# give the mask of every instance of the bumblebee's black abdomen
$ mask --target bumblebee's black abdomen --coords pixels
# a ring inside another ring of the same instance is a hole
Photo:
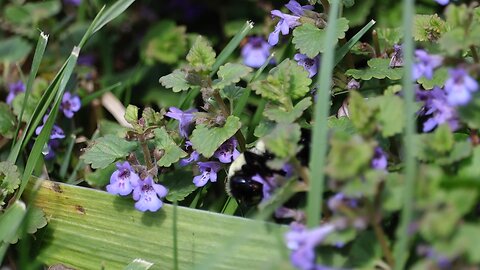
[[[263,184],[260,183],[251,179],[251,176],[239,175],[234,175],[229,181],[229,191],[232,196],[241,202],[249,206],[258,204],[262,200],[263,196]]]

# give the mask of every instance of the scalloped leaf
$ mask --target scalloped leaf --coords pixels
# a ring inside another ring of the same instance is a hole
[[[211,70],[211,66],[214,64],[215,60],[216,53],[215,52],[207,40],[203,36],[198,36],[188,54],[187,55],[186,59],[195,70],[203,71],[207,71]]]
[[[232,84],[237,83],[243,78],[249,74],[253,69],[244,65],[240,64],[231,63],[227,63],[219,68],[219,71],[217,72],[218,78],[214,83],[213,87],[217,89],[222,89]]]
[[[18,187],[20,183],[20,173],[19,173],[16,165],[11,162],[7,161],[2,161],[0,164],[0,206],[3,205],[3,201],[7,196],[15,191]]]
[[[371,59],[367,62],[369,67],[369,68],[361,70],[351,69],[347,70],[346,75],[354,77],[355,79],[368,80],[374,78],[379,79],[383,79],[387,78],[393,80],[398,80],[402,78],[403,68],[389,68],[390,59],[385,59],[375,58]]]
[[[292,105],[292,99],[296,99],[304,97],[310,90],[309,87],[312,81],[308,76],[308,72],[304,70],[304,68],[300,66],[295,62],[289,59],[286,59],[276,67],[270,70],[269,74],[266,79],[255,82],[251,84],[251,88],[258,94],[265,98],[281,103],[288,109],[290,109]]]
[[[11,138],[14,136],[15,130],[16,119],[10,107],[6,103],[0,102],[0,135],[6,138]]]
[[[301,132],[299,124],[289,124],[281,123],[276,125],[276,126],[268,135],[263,138],[263,140],[268,151],[273,153],[279,158],[289,158],[295,156],[298,151],[298,143],[301,136]]]
[[[299,49],[301,53],[306,55],[310,58],[316,57],[319,53],[323,53],[325,49],[326,39],[326,29],[320,29],[315,26],[311,24],[304,24],[296,28],[293,32],[293,37],[292,41],[296,49]],[[344,18],[338,18],[336,24],[336,37],[335,44],[340,39],[345,38],[345,33],[349,28],[348,24],[348,20]]]
[[[292,123],[296,120],[301,117],[304,111],[309,108],[312,104],[311,97],[307,97],[298,102],[291,111],[285,111],[279,108],[275,107],[266,108],[264,111],[264,116],[273,121],[280,123]]]
[[[157,162],[158,166],[168,167],[179,160],[179,159],[184,157],[188,154],[181,149],[169,135],[164,127],[158,128],[154,130],[155,137],[154,142],[155,146],[160,149],[164,151],[164,155]]]
[[[240,119],[235,116],[229,116],[226,121],[225,125],[223,127],[219,127],[209,128],[203,124],[197,125],[193,132],[192,131],[191,141],[194,149],[207,158],[211,157],[218,148],[226,141],[230,138],[240,129],[241,125]]]
[[[175,70],[170,74],[163,76],[159,79],[159,81],[163,86],[167,88],[171,88],[174,92],[178,92],[187,90],[192,86],[188,83],[187,78],[187,73],[183,71],[176,69],[178,70]]]
[[[133,126],[138,126],[138,115],[139,109],[137,106],[129,104],[126,109],[124,117],[127,122]]]
[[[448,31],[446,23],[436,14],[433,15],[415,15],[414,20],[414,27],[413,36],[416,41],[428,41],[432,42],[438,40],[442,34]]]
[[[178,202],[183,200],[194,191],[198,188],[193,184],[193,178],[192,171],[179,170],[175,170],[174,172],[164,175],[161,184],[165,186],[169,191],[166,199],[171,202],[177,201]]]
[[[46,226],[47,224],[47,220],[43,211],[40,209],[36,207],[30,207],[27,212],[22,222],[24,222],[28,221],[25,232],[29,234],[33,234],[37,232],[37,230],[42,228]],[[17,243],[19,239],[22,239],[22,230],[20,229],[18,230],[17,230],[15,235],[8,241],[12,244],[13,244]]]
[[[161,21],[149,28],[148,32],[143,39],[142,42],[141,54],[143,61],[149,65],[152,65],[156,62],[161,62],[169,64],[175,64],[182,58],[183,58],[187,50],[186,27],[184,26],[178,26],[172,21]]]
[[[92,169],[102,169],[106,167],[114,162],[118,159],[126,157],[133,150],[139,146],[137,142],[128,141],[122,138],[118,137],[114,135],[107,135],[104,137],[102,137],[96,140],[86,149],[84,154],[79,158],[83,159],[86,164],[91,164]]]
[[[433,75],[432,79],[427,79],[427,78],[423,76],[417,80],[419,84],[421,84],[424,89],[428,90],[432,89],[436,86],[440,87],[444,87],[443,86],[448,77],[448,68],[444,67],[443,67],[436,69]]]
[[[366,101],[369,105],[375,107],[373,108],[378,108],[378,112],[375,116],[380,126],[383,137],[389,137],[402,132],[404,125],[404,101],[399,97],[395,95],[386,95],[373,98]]]

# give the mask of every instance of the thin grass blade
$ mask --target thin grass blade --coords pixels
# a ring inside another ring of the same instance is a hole
[[[54,105],[42,129],[33,146],[27,161],[22,177],[20,186],[16,193],[16,197],[17,201],[21,196],[36,166],[38,161],[42,155],[42,151],[45,145],[50,138],[51,131],[53,127],[55,120],[59,110],[65,88],[68,81],[73,71],[76,64],[79,53],[80,48],[75,47],[72,52],[66,63],[64,71],[61,78],[58,82],[53,88],[56,89]]]
[[[414,44],[412,30],[413,28],[414,0],[403,0],[403,24],[404,42],[402,46],[404,61],[403,88],[403,92],[405,100],[405,130],[403,135],[403,139],[405,163],[405,188],[403,192],[403,206],[401,214],[400,226],[397,231],[397,244],[394,248],[395,265],[394,269],[399,270],[404,269],[408,256],[410,237],[409,230],[413,217],[414,193],[416,173],[417,171],[414,153],[414,145],[413,141],[415,132],[415,100],[413,80],[412,76],[413,54]]]
[[[334,60],[335,65],[339,64],[340,62],[343,58],[348,52],[360,39],[366,32],[370,30],[370,29],[377,22],[374,20],[372,20],[366,25],[346,43],[335,52],[335,62]]]
[[[48,42],[48,35],[41,31],[39,37],[33,58],[29,76],[26,87],[25,96],[22,108],[19,117],[19,119],[14,138],[13,137],[12,147],[15,145],[19,132],[21,124],[21,119],[23,119],[24,110],[29,98],[33,85],[35,79],[42,59]]]
[[[330,110],[330,97],[334,64],[335,32],[337,17],[339,10],[339,0],[332,0],[331,4],[326,33],[326,38],[325,51],[322,55],[322,63],[319,71],[320,75],[316,83],[316,87],[318,91],[314,112],[314,122],[312,136],[312,143],[309,168],[310,168],[310,183],[307,199],[307,226],[314,227],[319,224],[321,215],[325,177],[324,171],[326,159],[328,142],[328,130],[327,121]]]
[[[253,27],[253,22],[249,21],[247,21],[244,25],[242,29],[235,35],[217,57],[215,62],[212,67],[212,72],[211,70],[210,77],[211,77],[216,73],[221,65],[223,65],[228,58],[239,45],[240,43],[243,39]]]

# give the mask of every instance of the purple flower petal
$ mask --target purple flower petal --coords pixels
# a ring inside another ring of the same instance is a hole
[[[192,109],[185,111],[183,111],[175,107],[170,107],[168,112],[165,115],[178,121],[179,121],[179,131],[181,136],[188,139],[188,135],[190,131],[191,124],[192,124],[195,117],[195,112],[197,112],[197,110],[196,109]]]
[[[250,67],[254,68],[258,68],[262,66],[268,58],[270,54],[270,50],[271,46],[261,37],[250,37],[248,42],[242,49],[241,53],[243,60],[244,64]]]
[[[110,184],[106,186],[107,192],[113,194],[117,194],[125,196],[131,193],[133,189],[133,186],[137,186],[140,180],[139,176],[135,172],[131,167],[128,162],[120,163],[116,163],[117,170],[113,172],[110,178]]]
[[[148,176],[146,179],[138,181],[138,185],[134,188],[132,197],[136,201],[135,205],[136,209],[137,209],[143,212],[148,211],[154,212],[159,210],[163,205],[163,203],[160,198],[162,198],[166,196],[168,192],[166,188],[159,184],[154,183],[152,177]]]
[[[26,88],[22,81],[18,81],[14,83],[10,83],[8,86],[9,93],[6,100],[6,103],[10,105],[15,97],[20,93],[23,92],[25,92]]]
[[[197,187],[201,187],[207,184],[208,181],[212,182],[216,182],[217,178],[217,172],[222,168],[221,164],[222,163],[209,161],[210,162],[198,162],[198,166],[201,173],[201,174],[196,176],[193,178],[193,182]]]
[[[309,72],[309,78],[310,78],[316,75],[318,71],[319,63],[319,58],[317,57],[313,58],[313,59],[306,56],[307,55],[296,53],[293,60],[297,61],[298,65],[303,66],[305,70]]]

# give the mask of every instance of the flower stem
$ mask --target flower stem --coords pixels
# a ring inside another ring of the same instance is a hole
[[[374,45],[374,50],[375,56],[373,57],[377,58],[381,56],[381,51],[378,38],[378,34],[376,30],[373,30],[372,33],[372,37]]]
[[[221,97],[218,91],[214,91],[214,92],[213,96],[215,100],[220,107],[221,110],[225,117],[226,119],[229,115],[230,117],[230,111],[229,109]],[[245,138],[239,129],[235,134],[235,136],[238,142],[241,152],[245,152],[246,148],[246,142]]]
[[[373,207],[369,207],[369,213],[375,235],[381,246],[382,252],[386,259],[389,266],[393,269],[394,263],[394,258],[392,253],[388,244],[387,238],[380,224],[381,219],[380,210],[381,195],[384,188],[384,182],[381,182],[378,187],[377,193],[375,197]]]
[[[147,169],[148,171],[153,168],[154,165],[153,165],[149,149],[148,148],[147,142],[142,138],[139,141],[141,146],[144,157],[147,167]]]
[[[471,45],[470,48],[472,55],[473,58],[475,63],[480,63],[480,59],[477,51],[474,45]]]

